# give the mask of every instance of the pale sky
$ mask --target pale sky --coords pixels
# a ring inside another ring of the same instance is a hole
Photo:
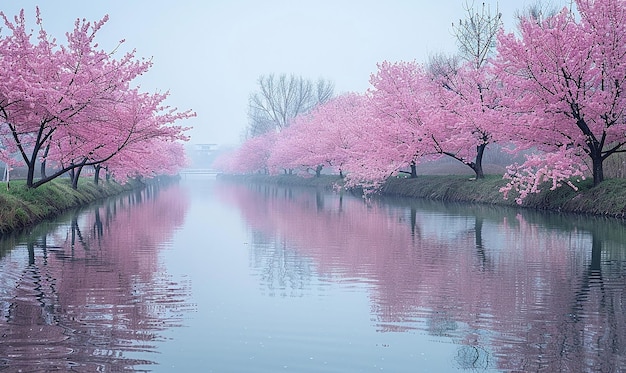
[[[138,57],[153,58],[154,66],[138,84],[146,91],[171,91],[171,96],[167,103],[182,110],[193,109],[199,116],[180,124],[193,126],[191,143],[237,144],[247,123],[248,96],[256,90],[258,77],[265,74],[296,74],[315,81],[319,77],[335,82],[335,93],[352,91],[363,92],[369,87],[369,75],[376,72],[376,64],[385,60],[425,62],[430,54],[456,52],[451,24],[464,16],[464,0],[329,0],[306,1],[286,0],[122,0],[96,1],[74,0],[0,0],[0,9],[10,16],[16,15],[24,7],[28,21],[34,21],[35,6],[39,5],[46,30],[63,43],[66,31],[72,31],[75,19],[99,20],[107,13],[111,19],[99,33],[98,41],[104,50],[113,50],[119,40],[126,39],[126,49],[136,48]],[[501,0],[497,2],[507,30],[513,30],[515,12],[534,0]],[[497,1],[486,1],[494,10]],[[475,0],[476,7],[483,3]]]

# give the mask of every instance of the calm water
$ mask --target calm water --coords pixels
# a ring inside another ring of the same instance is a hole
[[[198,179],[115,198],[68,214],[21,235],[0,240],[0,371],[46,371],[270,372],[626,372],[626,225],[617,221],[534,213],[529,211],[395,199],[366,200],[336,193]]]

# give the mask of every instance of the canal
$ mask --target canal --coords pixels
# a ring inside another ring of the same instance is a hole
[[[0,371],[167,372],[626,372],[626,225],[622,221],[485,206],[392,198],[363,199],[346,193],[192,178],[174,185],[148,188],[87,206],[0,241]]]

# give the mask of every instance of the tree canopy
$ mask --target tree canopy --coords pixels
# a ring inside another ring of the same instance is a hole
[[[66,34],[66,43],[60,43],[45,31],[38,8],[36,18],[37,33],[28,29],[24,10],[12,19],[0,11],[5,27],[0,35],[0,150],[0,160],[13,165],[23,164],[27,170],[27,187],[36,187],[68,172],[74,174],[74,185],[84,166],[104,166],[121,179],[136,175],[146,175],[171,169],[171,165],[181,165],[184,154],[173,150],[178,148],[177,141],[187,141],[186,128],[175,124],[180,120],[195,116],[191,110],[179,111],[164,104],[169,93],[145,93],[132,85],[133,79],[149,71],[152,61],[137,58],[134,50],[118,58],[112,53],[99,48],[95,38],[108,20],[108,15],[95,22],[77,19],[72,30]],[[36,181],[35,170],[37,162],[54,165],[51,175],[44,172]],[[164,151],[151,155],[159,160],[147,162],[139,154],[145,154],[156,144]],[[123,172],[121,167],[123,163],[127,165]],[[127,168],[134,163],[136,168]]]

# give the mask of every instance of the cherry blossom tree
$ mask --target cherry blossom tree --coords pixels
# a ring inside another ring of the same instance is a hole
[[[428,125],[435,153],[451,157],[466,165],[474,171],[476,178],[484,178],[484,173],[482,161],[487,146],[495,141],[498,136],[499,128],[503,126],[502,119],[499,109],[500,94],[499,81],[489,66],[483,65],[477,68],[470,62],[466,62],[456,72],[449,74],[432,76],[433,83],[430,88],[433,111],[429,117]]]
[[[310,113],[296,117],[288,128],[280,132],[269,160],[271,167],[275,169],[280,168],[286,169],[299,168],[306,170],[314,170],[318,177],[323,167],[335,168],[342,176],[351,151],[354,146],[355,132],[364,129],[356,124],[365,123],[364,113],[365,105],[369,103],[365,96],[354,93],[349,93],[334,98],[329,101],[314,108]]]
[[[174,175],[182,168],[186,167],[188,163],[183,144],[178,141],[170,141],[157,138],[149,141],[135,143],[126,147],[108,161],[95,165],[94,183],[98,183],[99,177],[99,173],[102,169],[106,170],[108,176],[112,176],[116,181],[123,182],[130,178],[139,177],[147,177],[149,178],[160,175]]]
[[[215,160],[212,162],[211,167],[219,172],[226,173],[232,173],[234,168],[233,164],[235,160],[235,157],[239,149],[234,149],[227,151],[223,152],[217,156]]]
[[[274,143],[272,144],[267,161],[268,169],[271,174],[277,174],[281,172],[287,173],[291,173],[295,170],[306,169],[310,167],[316,167],[309,164],[303,164],[301,159],[303,152],[313,151],[308,149],[305,140],[305,135],[302,134],[300,128],[306,128],[309,123],[308,115],[300,115],[292,120],[290,125],[276,134]]]
[[[175,164],[184,164],[184,157],[181,152],[180,159],[173,162],[167,158],[168,152],[158,153],[164,143],[176,141],[187,141],[188,137],[183,133],[188,129],[171,123],[196,115],[190,111],[180,112],[162,104],[169,94],[146,94],[133,89],[126,92],[117,104],[106,112],[94,111],[94,115],[87,117],[88,123],[97,123],[98,127],[85,126],[83,133],[76,132],[62,141],[52,141],[54,152],[50,157],[62,166],[51,178],[69,168],[75,188],[81,171],[87,165],[96,165],[107,162],[113,158],[136,158],[125,160],[126,165],[136,164],[136,169],[132,172],[127,172],[125,176],[134,173],[145,176],[152,174],[144,170],[153,170],[156,162],[166,165]],[[147,153],[156,159],[146,158]],[[127,152],[125,148],[133,148]],[[91,132],[86,132],[91,128]]]
[[[250,138],[241,145],[227,162],[222,161],[222,165],[228,167],[228,171],[235,173],[256,173],[254,172],[270,173],[268,162],[273,146],[276,141],[278,134],[275,132],[268,132],[262,135]]]
[[[459,55],[450,57],[438,56],[431,58],[428,70],[433,79],[432,98],[435,111],[428,122],[436,153],[454,158],[468,166],[475,172],[476,178],[484,178],[482,159],[487,146],[495,140],[494,133],[498,127],[502,125],[497,109],[499,104],[499,80],[490,65],[489,58],[495,49],[496,35],[502,26],[501,15],[497,10],[492,14],[490,8],[483,3],[481,10],[476,11],[466,3],[465,8],[467,14],[466,18],[453,25],[454,34],[459,46]]]
[[[0,140],[7,154],[19,154],[28,170],[26,183],[28,187],[37,187],[69,171],[79,176],[82,167],[105,162],[131,143],[147,138],[146,133],[151,131],[153,136],[172,136],[183,141],[185,128],[174,126],[169,130],[163,129],[176,121],[196,115],[192,111],[179,112],[164,105],[165,94],[144,95],[129,86],[132,80],[149,70],[151,61],[136,59],[134,50],[117,59],[113,54],[100,49],[95,40],[96,34],[108,20],[107,16],[96,22],[76,20],[73,31],[66,34],[67,42],[61,46],[45,32],[38,8],[36,22],[39,28],[35,43],[31,40],[34,36],[28,31],[23,10],[12,20],[0,12],[9,33],[0,38],[0,117],[2,121],[0,128]],[[35,181],[35,169],[36,161],[54,160],[59,167],[54,173]],[[132,117],[138,110],[129,110],[127,105],[145,108],[142,117]]]
[[[471,60],[458,68],[450,69],[437,69],[437,75],[415,62],[382,63],[376,76],[372,76],[372,106],[379,123],[368,135],[371,140],[382,142],[364,151],[374,155],[374,160],[388,164],[399,161],[398,167],[411,165],[411,177],[416,177],[416,164],[424,159],[448,156],[460,161],[472,169],[478,178],[484,177],[482,159],[486,146],[493,141],[493,131],[501,122],[496,110],[499,100],[498,81],[485,64],[475,67],[475,61]]]
[[[604,180],[603,162],[612,155],[625,151],[626,103],[623,88],[626,83],[626,28],[626,2],[622,0],[576,0],[577,14],[565,8],[555,16],[543,18],[532,17],[520,18],[518,33],[500,34],[496,65],[508,93],[504,100],[508,121],[507,131],[519,150],[534,148],[551,156],[545,156],[543,164],[534,156],[525,165],[511,167],[508,177],[512,179],[510,186],[519,191],[521,185],[534,185],[543,180],[553,180],[553,186],[561,184],[572,177],[581,175],[590,168],[595,186]],[[524,190],[538,191],[539,188],[523,186]],[[553,162],[561,157],[569,162]]]
[[[337,170],[342,178],[345,171],[349,171],[349,163],[354,164],[361,155],[354,152],[359,146],[360,133],[366,131],[372,123],[369,97],[363,94],[353,93],[347,93],[336,97],[314,109],[311,115],[315,122],[308,128],[316,131],[306,137],[314,147],[314,152],[307,153],[314,159],[308,163],[324,164]]]
[[[428,99],[430,83],[422,66],[414,62],[392,62],[384,61],[378,65],[378,72],[372,75],[370,81],[373,88],[369,89],[371,112],[370,119],[366,122],[361,134],[361,138],[355,144],[354,151],[363,156],[362,160],[353,157],[354,162],[350,162],[351,180],[359,179],[361,183],[369,180],[374,187],[389,177],[396,174],[406,167],[411,167],[411,176],[416,177],[415,165],[419,162],[422,156],[433,153],[428,130],[426,124]]]

